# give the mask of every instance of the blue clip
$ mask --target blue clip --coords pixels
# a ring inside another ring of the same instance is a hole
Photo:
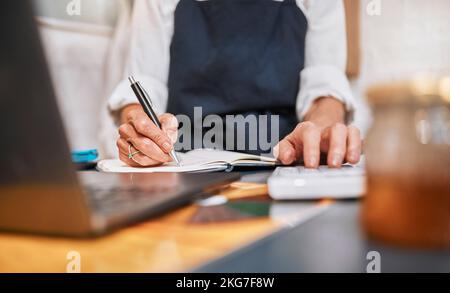
[[[72,152],[72,161],[75,163],[88,163],[96,161],[98,158],[98,151],[95,149],[91,149],[93,150],[77,151]]]

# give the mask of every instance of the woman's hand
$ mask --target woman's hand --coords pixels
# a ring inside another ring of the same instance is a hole
[[[275,147],[274,152],[275,156],[285,165],[290,165],[303,158],[304,163],[307,168],[317,168],[320,163],[320,154],[323,153],[327,154],[327,163],[330,167],[339,168],[346,161],[352,164],[359,163],[362,148],[362,144],[360,132],[356,127],[344,125],[345,117],[345,109],[343,104],[334,98],[329,97],[325,97],[316,101],[305,118],[305,122],[299,123],[295,130],[286,137]]]
[[[172,161],[169,153],[173,148],[173,146],[177,139],[178,131],[178,122],[175,116],[167,113],[158,117],[162,126],[162,130],[157,127],[146,114],[140,105],[131,105],[124,108],[121,112],[121,120],[122,124],[119,128],[119,137],[117,144],[120,160],[130,166],[139,167],[155,166]],[[130,158],[130,151],[133,156]]]

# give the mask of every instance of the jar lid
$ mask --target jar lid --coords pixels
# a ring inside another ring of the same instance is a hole
[[[438,77],[431,75],[417,75],[416,77],[409,80],[385,83],[383,83],[370,87],[367,92],[367,96],[369,103],[374,105],[381,104],[403,103],[410,101],[414,101],[424,105],[437,104],[450,104],[450,75],[446,76]]]

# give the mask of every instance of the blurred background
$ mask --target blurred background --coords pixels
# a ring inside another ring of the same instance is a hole
[[[104,157],[113,154],[114,148],[115,127],[104,122],[107,114],[105,101],[119,81],[125,77],[124,66],[126,61],[128,28],[133,4],[133,0],[33,0],[37,11],[37,17],[61,108],[72,148],[76,149],[99,148]],[[382,81],[406,78],[421,72],[446,73],[450,72],[450,19],[448,15],[450,8],[450,0],[346,0],[348,19],[349,47],[349,63],[348,74],[351,81],[354,93],[361,105],[354,122],[365,131],[371,124],[370,112],[364,103],[366,86]],[[79,4],[79,12],[75,9],[68,13],[67,8],[69,4]]]

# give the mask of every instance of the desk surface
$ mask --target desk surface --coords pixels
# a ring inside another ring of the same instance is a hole
[[[198,222],[199,206],[194,204],[160,218],[138,224],[101,238],[86,240],[80,240],[12,234],[0,234],[0,272],[66,272],[67,254],[72,251],[80,252],[82,272],[183,272],[187,271],[204,272],[365,272],[368,263],[367,256],[368,251],[378,251],[381,256],[381,272],[450,272],[450,252],[426,252],[401,250],[372,243],[364,238],[364,234],[360,231],[358,218],[359,202],[348,202],[332,203],[328,201],[316,202],[295,202],[281,203],[267,201],[267,186],[253,183],[237,183],[221,193],[231,200],[241,200],[255,203],[267,203],[268,213],[259,217],[234,221],[226,221]],[[220,217],[221,208],[206,211]],[[309,223],[298,224],[310,219]]]
[[[13,234],[0,234],[0,272],[66,272],[66,267],[69,262],[66,255],[73,250],[80,254],[81,272],[177,272],[188,271],[203,264],[211,261],[287,227],[299,221],[298,214],[292,218],[264,216],[236,221],[225,221],[201,223],[192,220],[198,213],[199,207],[194,204],[157,219],[151,220],[129,227],[107,236],[88,240],[58,238]],[[221,193],[231,200],[249,200],[254,197],[259,201],[267,200],[267,189],[265,185],[250,183],[236,183]],[[308,211],[312,207],[312,203],[300,205],[300,219],[311,216]],[[313,203],[314,211],[321,210],[329,204],[325,202],[317,208],[318,203]],[[220,213],[220,209],[212,209],[212,213]]]

